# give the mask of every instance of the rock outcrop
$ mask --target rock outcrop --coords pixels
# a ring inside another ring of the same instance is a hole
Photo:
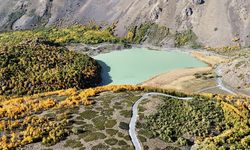
[[[203,0],[193,0],[194,3],[200,5],[200,4],[204,4],[206,2]]]
[[[219,47],[241,44],[242,46],[246,46],[250,45],[250,19],[249,15],[250,7],[250,1],[244,0],[183,0],[179,1],[173,0],[101,0],[39,0],[35,1],[31,0],[0,0],[0,29],[2,30],[15,29],[13,30],[36,28],[36,27],[56,25],[59,26],[64,26],[76,23],[87,23],[94,20],[98,23],[108,22],[109,23],[119,21],[116,34],[121,35],[125,35],[129,26],[134,25],[138,25],[144,22],[153,22],[165,26],[174,32],[177,31],[193,30],[202,44],[206,46]],[[241,39],[236,42],[232,40],[236,38]]]

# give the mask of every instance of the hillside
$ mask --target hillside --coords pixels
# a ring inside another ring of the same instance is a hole
[[[136,126],[142,146],[146,149],[180,149],[187,150],[194,146],[199,146],[200,149],[224,149],[229,146],[232,149],[249,149],[249,99],[243,97],[205,94],[207,95],[198,95],[186,94],[168,90],[137,86],[122,85],[118,86],[109,86],[99,87],[78,91],[74,89],[63,90],[38,94],[30,96],[20,97],[0,97],[0,116],[1,120],[0,125],[1,136],[0,141],[0,149],[6,149],[21,148],[29,150],[38,149],[86,149],[97,150],[101,149],[124,150],[134,149],[128,132],[131,115],[131,108],[134,102],[144,95],[149,92],[157,92],[169,94],[174,96],[193,97],[193,99],[185,101],[172,98],[168,98],[156,95],[147,97],[139,107],[139,121]]]
[[[250,149],[250,17],[250,1],[244,0],[36,0],[0,0],[0,150],[18,149],[33,150],[69,150],[73,149],[84,150],[198,150]]]
[[[75,25],[65,28],[58,28],[54,27],[20,31],[6,32],[0,34],[0,95],[23,95],[70,88],[82,89],[96,86],[101,83],[101,67],[97,61],[86,54],[87,53],[75,52],[78,50],[69,50],[67,47],[68,44],[76,44],[80,43],[85,44],[96,44],[105,42],[116,43],[120,42],[122,39],[114,36],[112,26],[104,29],[94,24],[85,25]]]
[[[230,51],[223,54],[229,55],[227,56],[231,58],[231,61],[227,63],[221,64],[222,76],[222,78],[224,82],[238,91],[248,95],[250,94],[250,80],[249,75],[250,65],[250,57],[249,48],[245,48],[247,49],[243,49],[235,51]]]
[[[152,22],[167,27],[172,33],[185,31],[191,29],[198,36],[198,41],[207,46],[218,47],[237,45],[248,46],[250,41],[249,32],[250,34],[250,20],[249,16],[250,2],[245,0],[223,0],[219,1],[215,0],[190,0],[186,1],[164,0],[128,0],[124,1],[108,0],[76,0],[72,1],[64,0],[41,0],[37,1],[25,0],[0,0],[0,30],[8,30],[12,29],[16,30],[21,29],[27,29],[54,25],[63,26],[76,23],[86,23],[90,21],[95,21],[100,24],[105,22],[110,23],[119,21],[116,31],[117,35],[122,35],[126,34],[128,28],[132,25],[137,26],[145,22]],[[158,41],[163,45],[172,46],[174,42],[170,35]]]
[[[20,95],[37,93],[41,92],[50,91],[68,88],[87,88],[91,87],[96,86],[100,83],[101,79],[100,73],[101,69],[100,65],[93,59],[89,56],[68,51],[66,48],[62,47],[57,44],[47,40],[38,38],[33,40],[27,41],[17,45],[12,46],[9,44],[4,47],[0,44],[0,94],[7,95]]]

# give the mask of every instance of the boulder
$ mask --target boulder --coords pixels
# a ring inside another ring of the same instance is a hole
[[[185,9],[185,15],[187,16],[191,16],[193,13],[193,11],[191,7],[189,7]]]
[[[204,4],[206,2],[203,0],[193,0],[193,4],[194,3],[198,5]]]
[[[154,8],[151,13],[151,20],[157,20],[162,12],[162,8],[161,8],[157,6],[157,7]]]

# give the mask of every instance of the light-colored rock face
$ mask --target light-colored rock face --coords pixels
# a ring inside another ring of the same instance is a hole
[[[250,0],[35,0],[0,0],[0,26],[2,29],[8,25],[14,29],[24,29],[33,28],[38,26],[63,25],[69,25],[77,22],[80,23],[86,23],[94,19],[98,23],[119,21],[117,29],[117,35],[123,35],[126,33],[126,29],[131,25],[138,25],[146,21],[152,21],[162,25],[166,26],[174,31],[179,31],[191,29],[197,34],[199,41],[208,46],[217,47],[232,45],[237,44],[231,40],[236,38],[240,38],[240,41],[243,46],[249,45],[250,41]]]
[[[207,2],[204,7],[204,10],[200,11],[201,15],[193,24],[194,24],[194,30],[196,34],[200,35],[200,41],[203,43],[209,43],[209,45],[214,46],[221,46],[230,44],[230,43],[233,38],[232,31],[232,27],[229,19],[228,12],[229,11],[227,7],[222,7],[227,5],[227,0],[219,0],[221,1],[215,0],[211,0]]]

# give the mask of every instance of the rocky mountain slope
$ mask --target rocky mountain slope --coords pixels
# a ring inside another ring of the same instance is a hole
[[[8,30],[12,29],[16,30],[21,29],[27,29],[44,26],[59,25],[59,26],[68,25],[75,23],[86,23],[94,20],[98,23],[119,21],[117,28],[117,35],[125,35],[129,26],[134,25],[139,25],[145,22],[153,22],[168,28],[173,32],[181,32],[187,30],[192,29],[197,36],[199,41],[204,45],[214,47],[219,47],[237,45],[248,46],[250,42],[250,19],[249,15],[250,7],[250,1],[246,0],[163,0],[81,0],[39,0],[35,1],[31,0],[0,0],[0,30]],[[167,44],[172,41],[166,40],[162,43]]]
[[[223,65],[221,67],[222,71],[222,76],[223,82],[231,87],[232,87],[238,91],[247,95],[250,95],[250,51],[249,53],[250,49],[249,48],[245,48],[247,49],[244,49],[232,52],[229,52],[228,55],[232,60],[228,63],[221,64]]]

